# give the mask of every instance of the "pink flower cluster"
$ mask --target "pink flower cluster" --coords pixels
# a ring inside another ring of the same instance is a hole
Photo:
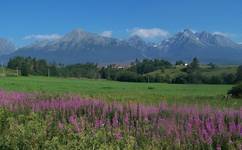
[[[0,91],[0,106],[8,109],[14,112],[31,111],[46,114],[50,112],[57,118],[54,119],[58,121],[57,125],[62,131],[65,127],[65,123],[73,126],[74,131],[78,133],[87,128],[90,127],[96,130],[103,128],[111,131],[114,130],[114,137],[117,139],[121,139],[124,131],[127,134],[137,137],[143,136],[152,139],[160,140],[165,139],[170,139],[178,144],[182,144],[186,143],[193,144],[198,144],[217,145],[218,150],[223,144],[231,144],[242,139],[242,108],[238,109],[232,108],[215,108],[208,106],[204,107],[179,105],[167,105],[166,103],[162,103],[159,105],[145,105],[133,103],[122,104],[115,102],[111,103],[99,100],[87,99],[83,99],[77,96],[60,97],[44,100],[39,100],[37,95],[31,94],[18,93],[14,92],[10,93],[4,91]]]

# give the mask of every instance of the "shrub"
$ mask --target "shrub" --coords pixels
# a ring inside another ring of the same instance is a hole
[[[235,82],[236,78],[236,76],[234,74],[230,73],[229,74],[225,74],[223,75],[223,79],[225,84],[233,84]]]
[[[116,77],[118,81],[123,81],[132,82],[136,82],[138,78],[138,75],[136,73],[129,71],[120,71],[117,75],[117,77]]]
[[[187,76],[185,75],[181,75],[177,76],[174,80],[173,78],[172,83],[179,84],[183,84],[187,83]]]
[[[223,82],[223,80],[221,76],[213,76],[210,78],[210,82],[208,83],[213,84],[222,84]]]
[[[242,84],[240,84],[234,87],[230,90],[229,89],[228,94],[231,94],[233,96],[231,97],[238,98],[242,98]]]

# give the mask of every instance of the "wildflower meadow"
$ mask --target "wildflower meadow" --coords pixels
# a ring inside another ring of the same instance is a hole
[[[242,149],[242,109],[228,108],[203,107],[187,105],[169,105],[165,103],[158,105],[146,105],[135,103],[128,103],[108,102],[100,100],[90,99],[83,99],[77,96],[62,96],[45,98],[36,94],[32,94],[0,91],[0,149],[95,149],[217,149]]]

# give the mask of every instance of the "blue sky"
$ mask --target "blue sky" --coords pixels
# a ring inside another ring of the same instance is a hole
[[[155,0],[86,0],[85,2],[80,0],[8,0],[6,1],[1,1],[0,10],[0,17],[1,21],[0,26],[0,37],[4,37],[13,41],[19,46],[25,44],[30,40],[34,38],[58,38],[59,35],[62,35],[74,29],[79,28],[91,32],[100,33],[100,35],[103,31],[105,36],[111,36],[120,38],[124,38],[132,34],[137,34],[142,35],[146,38],[158,36],[163,37],[172,34],[185,28],[189,28],[196,31],[200,31],[205,30],[211,32],[215,32],[225,34],[237,42],[242,42],[242,0]]]

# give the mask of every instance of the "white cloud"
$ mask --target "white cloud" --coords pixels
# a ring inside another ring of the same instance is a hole
[[[217,31],[212,33],[215,35],[221,35],[227,37],[231,36],[231,34],[223,32],[222,32]]]
[[[231,39],[232,40],[236,42],[237,42],[237,43],[242,45],[241,37],[242,39],[242,34],[233,33],[225,32],[213,32],[214,35],[221,35]]]
[[[190,30],[194,33],[197,33],[197,30],[192,29]]]
[[[112,31],[104,31],[99,35],[106,37],[112,37]]]
[[[60,39],[62,36],[58,34],[48,34],[44,35],[40,34],[31,34],[33,35],[28,35],[23,38],[25,40],[53,40]]]
[[[143,28],[136,28],[134,29],[130,31],[129,31],[132,36],[136,35],[137,36],[141,37],[142,38],[148,39],[157,38],[164,38],[162,39],[169,37],[170,33],[168,31],[158,28],[151,28],[147,29]]]

